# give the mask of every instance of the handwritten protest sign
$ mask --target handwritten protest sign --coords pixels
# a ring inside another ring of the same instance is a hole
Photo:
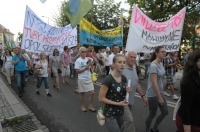
[[[27,6],[26,9],[24,24],[23,35],[21,48],[26,50],[27,51],[32,52],[36,52],[38,53],[43,52],[51,54],[56,47],[59,51],[63,51],[63,47],[65,46],[72,47],[77,45],[77,30],[76,28],[72,29],[71,25],[66,26],[61,28],[53,27],[44,22]]]
[[[122,45],[121,26],[118,26],[118,27],[111,30],[100,30],[97,28],[92,24],[90,22],[83,18],[80,23],[80,43],[83,44],[98,46],[111,46],[115,44],[120,45]]]
[[[155,47],[158,46],[164,46],[165,48],[168,52],[173,51],[178,51],[180,46],[181,39],[184,21],[186,11],[186,7],[184,8],[180,11],[174,16],[172,18],[165,22],[156,22],[152,20],[141,11],[138,7],[134,5],[133,8],[130,24],[129,33],[128,35],[126,47],[127,51],[134,50],[138,52],[153,52]]]

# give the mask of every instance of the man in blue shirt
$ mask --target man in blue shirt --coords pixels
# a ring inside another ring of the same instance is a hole
[[[25,80],[26,74],[27,69],[25,61],[28,61],[28,58],[24,55],[21,53],[21,48],[17,47],[16,50],[16,54],[17,55],[13,56],[12,61],[12,63],[15,67],[15,72],[17,81],[17,85],[19,94],[19,97],[22,97],[24,89]]]

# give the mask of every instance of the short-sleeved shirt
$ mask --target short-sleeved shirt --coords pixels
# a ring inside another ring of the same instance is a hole
[[[67,67],[70,63],[71,56],[67,53],[63,51],[62,55],[64,58],[64,62]]]
[[[52,68],[60,68],[61,57],[59,56],[52,56],[50,57],[50,61],[52,64]]]
[[[81,70],[85,68],[88,64],[87,63],[90,58],[92,63],[93,59],[89,57],[84,58],[84,59],[80,57],[75,61],[75,69],[77,69]],[[91,74],[89,69],[87,70],[86,70],[83,72],[78,74],[78,79],[83,80],[91,80]]]
[[[147,91],[146,96],[149,97],[153,97],[157,96],[156,92],[155,92],[151,78],[151,74],[154,73],[158,74],[157,75],[157,82],[159,89],[160,93],[164,94],[163,93],[163,81],[165,74],[165,70],[162,63],[158,64],[155,64],[157,63],[153,61],[150,65],[149,70],[148,82],[147,87]]]
[[[5,68],[14,68],[14,66],[12,64],[12,56],[4,56],[3,60],[5,61]]]
[[[111,65],[113,64],[113,59],[115,55],[112,53],[112,54],[108,56],[108,64]]]
[[[24,59],[22,59],[17,63],[15,65],[15,70],[18,71],[26,71],[27,69],[26,64]],[[19,57],[20,56],[16,55],[12,57],[12,61],[15,61],[19,59]]]
[[[46,59],[45,63],[41,62],[42,61],[37,61],[36,64],[42,66],[43,70],[43,72],[41,73],[44,73],[37,76],[42,77],[48,77],[48,63]]]
[[[115,102],[119,102],[125,100],[126,92],[127,79],[126,78],[123,74],[122,77],[122,81],[120,83],[116,82],[116,81],[111,74],[107,76],[102,83],[102,85],[104,85],[108,87],[108,90],[106,94],[106,98]],[[104,116],[111,118],[115,118],[123,115],[124,113],[124,108],[123,106],[119,106],[107,104],[105,104],[104,111]]]
[[[150,59],[144,59],[144,64],[146,65],[150,65],[151,62]],[[149,53],[145,53],[144,56],[144,58],[148,58],[151,57],[151,54]]]
[[[35,54],[32,55],[33,63],[34,64],[39,60],[39,56]]]
[[[175,75],[176,71],[176,65],[174,65],[170,67],[165,67],[169,64],[170,64],[174,63],[176,60],[176,58],[174,57],[167,56],[164,60],[165,71],[166,75]]]
[[[127,79],[127,80],[131,79],[131,86],[129,86],[133,89],[132,90],[129,94],[129,105],[133,105],[134,103],[134,98],[136,90],[136,87],[139,82],[139,81],[136,70],[135,66],[131,67],[126,66],[122,73]]]
[[[72,60],[72,57],[74,57],[78,54],[78,50],[74,51],[71,53],[71,58]],[[73,61],[71,60],[70,63],[74,64],[75,61]]]

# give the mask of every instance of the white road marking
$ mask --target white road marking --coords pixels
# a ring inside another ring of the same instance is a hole
[[[167,105],[171,107],[175,108],[176,104],[175,102],[167,101]],[[103,84],[99,82],[97,82],[93,84],[96,84],[94,85],[100,86]],[[136,92],[135,97],[141,98],[139,94],[137,93]]]

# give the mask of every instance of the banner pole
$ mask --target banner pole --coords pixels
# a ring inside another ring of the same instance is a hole
[[[91,36],[92,24],[92,20],[91,18],[90,30],[90,42],[92,46]]]
[[[120,18],[121,24],[121,32],[122,40],[121,45],[123,49],[123,23],[124,25],[123,20],[123,9],[121,9],[121,14]]]

